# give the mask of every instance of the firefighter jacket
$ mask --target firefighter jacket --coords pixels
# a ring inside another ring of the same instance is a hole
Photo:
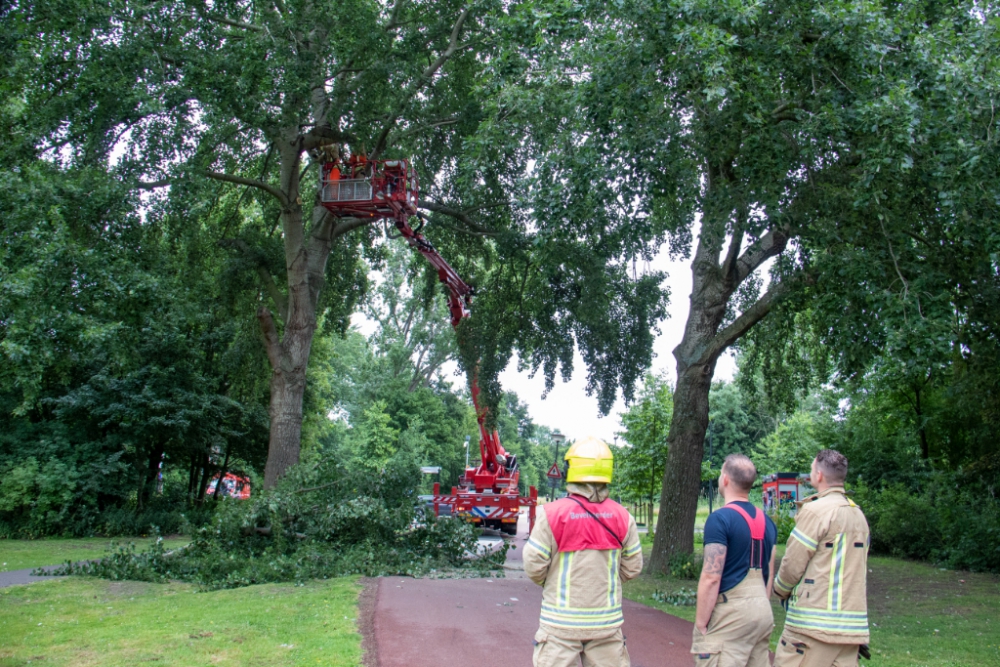
[[[788,540],[785,554],[774,582],[774,592],[781,599],[789,598],[786,627],[816,640],[832,644],[863,644],[869,641],[866,592],[867,559],[869,547],[869,527],[861,509],[845,495],[844,487],[832,487],[805,500],[799,509],[795,527]]]
[[[544,587],[539,627],[552,635],[568,639],[594,639],[613,634],[623,624],[621,583],[635,577],[641,572],[643,560],[640,541],[634,518],[621,505],[608,498],[607,485],[594,483],[571,483],[566,486],[570,496],[540,507],[523,555],[525,570],[531,580]]]

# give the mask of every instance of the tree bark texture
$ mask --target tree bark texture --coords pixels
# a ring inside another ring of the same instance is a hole
[[[663,488],[651,562],[652,571],[667,572],[671,558],[676,554],[694,552],[693,531],[701,479],[701,464],[704,447],[704,437],[708,427],[709,395],[715,364],[714,360],[710,365],[691,366],[679,377],[674,396],[674,410],[669,439],[669,446],[663,480]]]
[[[743,249],[745,211],[731,209],[713,217],[706,213],[692,263],[693,282],[689,314],[683,339],[673,352],[677,365],[677,384],[674,394],[673,415],[668,436],[668,450],[650,568],[653,572],[668,573],[671,559],[678,554],[692,554],[694,547],[694,525],[701,479],[701,468],[709,411],[709,395],[718,357],[769,312],[774,301],[786,287],[780,283],[774,285],[732,322],[723,327],[728,305],[741,283],[768,259],[783,252],[789,235],[783,230],[773,229]],[[723,175],[718,171],[709,169],[708,188]],[[730,225],[729,239],[723,261],[719,262]]]
[[[316,201],[312,207],[312,224],[307,234],[299,195],[300,151],[296,133],[290,139],[278,142],[283,190],[286,194],[286,203],[281,214],[285,251],[288,293],[282,303],[276,305],[279,318],[285,322],[280,336],[272,312],[264,306],[257,311],[272,372],[270,384],[270,421],[269,448],[265,471],[264,488],[272,488],[291,466],[299,462],[307,367],[317,323],[317,305],[325,280],[326,265],[337,231],[333,216]]]

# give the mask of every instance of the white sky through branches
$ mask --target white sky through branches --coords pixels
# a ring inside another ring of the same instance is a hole
[[[506,370],[499,376],[502,389],[514,391],[527,406],[534,422],[563,432],[571,440],[591,434],[613,443],[615,432],[620,429],[620,416],[626,407],[620,396],[608,417],[601,418],[598,411],[597,397],[586,395],[586,366],[578,352],[575,356],[573,376],[569,382],[563,382],[557,374],[554,389],[543,400],[544,380],[540,372],[533,378],[526,372],[517,372],[517,358],[512,359]],[[662,322],[654,346],[655,355],[651,370],[655,373],[664,373],[673,382],[676,378],[676,368],[672,350],[680,343],[688,314],[691,289],[691,271],[689,259],[670,260],[666,246],[647,267],[651,270],[667,273],[666,284],[670,289],[669,318]],[[728,351],[719,359],[715,375],[715,380],[732,380],[736,370],[735,358]],[[355,313],[351,322],[364,336],[373,333],[374,324],[361,313]],[[464,380],[456,376],[457,364],[451,362],[442,369],[443,376],[457,385]],[[768,267],[762,267],[765,276]]]

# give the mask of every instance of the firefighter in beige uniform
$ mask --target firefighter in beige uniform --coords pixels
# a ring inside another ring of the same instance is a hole
[[[811,483],[819,492],[803,501],[797,516],[796,526],[787,542],[786,552],[775,580],[774,591],[778,597],[789,601],[784,630],[776,650],[775,667],[850,667],[858,665],[859,649],[866,651],[869,638],[866,596],[867,557],[869,546],[869,527],[861,510],[847,497],[843,486],[847,471],[847,458],[833,450],[822,450],[812,463]]]
[[[541,507],[523,555],[525,571],[532,580],[544,588],[539,630],[535,633],[534,667],[577,667],[582,656],[584,667],[628,667],[630,663],[622,631],[622,582],[633,578],[641,572],[643,560],[637,528],[633,517],[620,505],[608,497],[614,458],[608,445],[592,436],[575,443],[564,456],[569,464],[567,475],[567,497]]]

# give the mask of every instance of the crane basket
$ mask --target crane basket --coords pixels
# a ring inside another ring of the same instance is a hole
[[[419,184],[416,172],[410,165],[408,160],[382,160],[368,161],[363,157],[354,156],[347,163],[335,162],[324,164],[322,168],[320,200],[323,206],[336,215],[345,217],[398,219],[400,215],[416,215],[419,195]]]

